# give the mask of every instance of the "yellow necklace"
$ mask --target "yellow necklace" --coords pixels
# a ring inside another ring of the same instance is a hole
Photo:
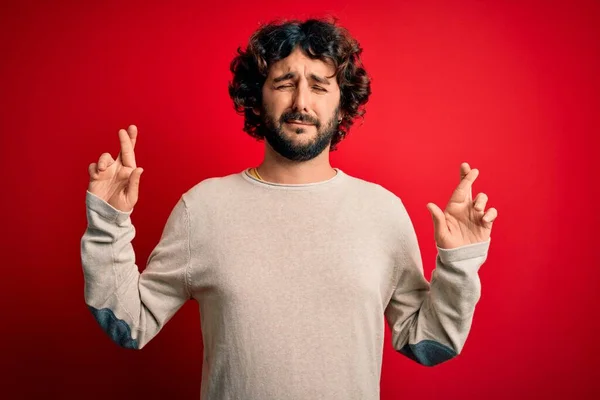
[[[255,167],[254,166],[253,171],[254,175],[260,180],[263,181],[263,179],[258,172],[257,168]]]

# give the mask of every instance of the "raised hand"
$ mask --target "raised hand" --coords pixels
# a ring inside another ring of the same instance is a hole
[[[479,174],[479,169],[471,169],[468,163],[462,163],[460,169],[460,183],[454,191],[444,211],[433,203],[428,203],[427,207],[433,217],[435,242],[439,248],[450,249],[462,246],[486,241],[490,238],[493,221],[497,218],[498,212],[494,207],[484,211],[489,196],[480,192],[473,201],[472,194],[472,185]]]
[[[136,167],[134,149],[138,133],[136,125],[130,125],[127,130],[121,128],[118,133],[121,147],[121,150],[115,161],[109,153],[103,153],[100,157],[97,163],[93,163],[89,165],[88,170],[90,177],[88,191],[101,198],[117,209],[124,212],[128,212],[132,210],[138,199],[140,177],[144,168]]]

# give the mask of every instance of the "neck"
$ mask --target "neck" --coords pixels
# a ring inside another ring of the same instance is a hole
[[[292,161],[287,159],[270,149],[267,142],[265,149],[265,156],[263,161],[257,168],[258,172],[262,179],[268,182],[284,184],[297,184],[314,183],[328,180],[336,175],[336,171],[331,167],[329,159],[329,148],[325,149],[320,155],[311,160],[305,161]]]

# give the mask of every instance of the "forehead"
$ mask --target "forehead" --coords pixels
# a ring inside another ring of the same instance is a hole
[[[332,61],[328,60],[324,62],[318,59],[312,59],[305,54],[298,47],[287,57],[278,61],[270,66],[269,71],[268,78],[271,79],[284,74],[291,72],[298,74],[304,75],[308,78],[312,74],[322,77],[331,81],[335,81],[335,77],[329,78],[336,72]]]

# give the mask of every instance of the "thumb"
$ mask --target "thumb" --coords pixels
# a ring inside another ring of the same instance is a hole
[[[127,194],[129,198],[129,202],[133,204],[137,202],[138,198],[139,190],[140,177],[144,170],[138,167],[133,171],[129,177],[128,187],[127,190]]]
[[[436,204],[432,203],[428,203],[427,208],[432,216],[434,227],[434,233],[436,234],[441,233],[440,230],[446,227],[445,221],[445,217],[444,213]]]

